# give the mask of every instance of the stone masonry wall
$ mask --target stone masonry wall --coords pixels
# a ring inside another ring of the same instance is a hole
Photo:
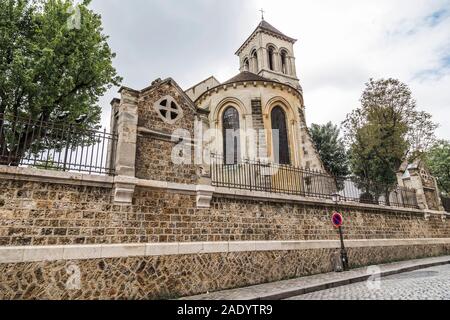
[[[159,139],[146,135],[138,136],[136,169],[136,176],[142,179],[151,180],[162,180],[176,183],[189,184],[196,184],[198,181],[198,167],[194,165],[176,165],[172,163],[172,151],[175,143],[163,139]]]
[[[195,119],[197,115],[195,107],[191,101],[177,88],[173,82],[165,82],[160,85],[156,85],[155,88],[147,90],[140,95],[138,105],[138,126],[171,135],[176,129],[184,129],[193,132]],[[177,103],[183,110],[183,117],[174,124],[169,124],[161,120],[153,106],[155,102],[165,96],[170,96],[174,98]]]
[[[189,133],[189,138],[194,139],[194,126],[195,120],[199,118],[196,107],[184,94],[173,81],[165,82],[158,84],[153,87],[140,94],[138,105],[138,127],[143,129],[151,130],[152,133],[141,131],[138,136],[136,159],[136,177],[143,179],[174,182],[177,183],[196,184],[198,179],[198,172],[199,168],[194,163],[192,154],[190,164],[176,165],[172,162],[172,151],[179,142],[171,142],[171,136],[178,130],[184,130]],[[154,103],[166,96],[171,96],[183,111],[182,116],[176,123],[172,124],[163,121],[154,108]],[[175,156],[182,156],[178,154]]]
[[[195,195],[140,188],[136,189],[133,205],[111,205],[111,189],[97,187],[62,185],[50,183],[22,182],[11,180],[0,180],[0,246],[45,245],[141,243],[167,242],[226,241],[275,240],[337,240],[337,234],[330,222],[330,215],[335,208],[320,206],[227,199],[220,197],[213,198],[211,209],[197,209]],[[450,234],[450,220],[443,221],[434,215],[428,220],[418,213],[358,210],[338,207],[346,215],[345,234],[347,238],[358,239],[448,238]]]
[[[329,249],[273,252],[249,252],[222,254],[208,254],[137,258],[105,259],[7,264],[0,264],[0,300],[9,299],[166,299],[270,282],[332,271],[330,260],[333,250]],[[385,263],[394,261],[438,256],[450,254],[450,246],[446,245],[431,246],[354,248],[349,249],[349,259],[353,267]],[[80,272],[79,288],[67,288],[66,284],[70,282],[72,266],[78,267]]]

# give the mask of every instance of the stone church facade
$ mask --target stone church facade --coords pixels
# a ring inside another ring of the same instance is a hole
[[[148,88],[139,91],[124,87],[121,92],[135,99],[139,115],[139,127],[147,127],[146,129],[168,135],[177,129],[188,129],[193,135],[192,126],[195,120],[203,122],[204,130],[211,129],[216,130],[216,137],[209,148],[211,152],[225,157],[227,152],[235,153],[234,158],[257,160],[261,160],[304,168],[324,171],[323,165],[313,144],[306,124],[303,94],[297,74],[293,46],[296,40],[285,35],[263,19],[258,26],[237,52],[240,63],[240,74],[222,83],[212,76],[183,92],[173,79],[157,80]],[[167,119],[159,103],[166,102],[168,97],[173,103],[173,110],[178,108],[180,112],[172,119]],[[228,129],[236,135],[230,143],[225,134]],[[114,100],[113,109],[118,107],[120,100]],[[112,118],[113,128],[116,124],[118,119]]]

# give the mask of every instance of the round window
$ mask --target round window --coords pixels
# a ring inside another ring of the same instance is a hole
[[[154,107],[160,118],[165,122],[169,124],[173,124],[179,120],[182,116],[183,115],[183,111],[182,110],[172,96],[165,96],[155,103]]]

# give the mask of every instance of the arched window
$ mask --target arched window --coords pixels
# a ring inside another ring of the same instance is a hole
[[[249,61],[250,60],[246,59],[244,61],[244,70],[246,71],[250,71],[250,66]]]
[[[224,158],[225,164],[237,164],[240,157],[240,133],[239,131],[240,127],[239,114],[237,110],[233,107],[229,107],[224,111],[222,120],[223,122],[223,132],[224,154]]]
[[[269,69],[273,71],[275,69],[274,60],[274,49],[273,47],[269,47],[268,51],[268,55]]]
[[[258,60],[258,56],[256,51],[255,49],[252,53],[252,56],[254,73],[257,73],[259,70]]]
[[[275,159],[279,164],[284,164],[286,165],[291,164],[290,157],[289,145],[287,125],[287,121],[286,116],[284,110],[278,106],[273,109],[271,113],[272,130],[272,135],[273,147]],[[275,153],[278,152],[278,155]]]
[[[287,57],[287,52],[283,50],[281,53],[281,64],[282,68],[281,68],[283,73],[286,74],[288,74]]]

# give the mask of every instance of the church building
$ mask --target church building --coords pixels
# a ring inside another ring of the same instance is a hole
[[[234,155],[234,161],[241,159],[262,160],[274,163],[324,171],[324,167],[314,146],[306,124],[303,92],[297,73],[294,45],[297,40],[286,35],[263,19],[256,28],[235,53],[239,58],[239,74],[222,83],[212,76],[184,91],[170,78],[163,81],[159,79],[153,82],[151,86],[140,91],[124,87],[120,90],[132,96],[139,108],[139,119],[149,118],[150,114],[157,113],[150,123],[146,121],[148,129],[169,134],[176,129],[183,128],[192,129],[188,123],[195,119],[201,119],[207,128],[223,133],[222,139],[215,139],[209,147],[213,153],[223,156]],[[225,139],[225,133],[231,129],[237,132],[233,139]],[[113,103],[113,109],[124,103],[117,99]],[[256,132],[256,140],[250,138],[247,132]],[[116,121],[113,116],[113,126]]]
[[[266,144],[261,146],[262,150],[267,149],[269,159],[275,159],[273,152],[272,129],[279,129],[279,163],[292,165],[307,168],[323,170],[323,167],[309,135],[305,119],[305,110],[302,89],[297,74],[296,61],[294,51],[296,40],[284,34],[263,19],[257,27],[236,52],[240,63],[240,73],[227,81],[220,83],[216,78],[211,77],[199,83],[186,91],[187,94],[199,108],[209,111],[209,121],[210,127],[220,130],[233,129],[241,129],[245,131],[249,129],[262,130],[259,141]],[[244,137],[240,137],[239,153],[246,158],[256,158],[249,151],[248,141],[244,141]],[[226,153],[226,141],[222,141],[225,147],[216,146],[218,153],[222,150]]]

